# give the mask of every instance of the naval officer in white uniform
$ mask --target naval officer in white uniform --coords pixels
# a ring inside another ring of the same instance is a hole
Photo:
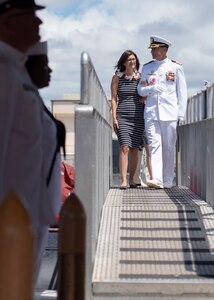
[[[160,188],[169,188],[173,186],[174,172],[175,145],[176,143],[176,130],[177,122],[183,120],[185,116],[187,101],[187,90],[185,77],[182,65],[174,60],[170,60],[167,56],[168,49],[172,43],[164,38],[157,36],[152,36],[151,35],[149,49],[150,47],[153,60],[143,65],[141,76],[141,80],[138,86],[138,91],[139,95],[147,97],[144,113],[145,123],[145,127],[149,145],[153,176],[153,180],[148,180],[147,184],[149,187]]]
[[[49,145],[49,152],[44,146],[44,129],[46,125],[44,117],[44,106],[36,87],[32,82],[25,67],[28,49],[40,40],[39,27],[42,22],[36,15],[36,10],[44,8],[43,6],[36,5],[34,0],[0,0],[0,98],[0,139],[1,143],[0,152],[0,202],[9,191],[13,190],[20,196],[29,212],[31,218],[36,232],[37,241],[36,239],[37,248],[39,248],[40,238],[41,233],[45,227],[55,222],[55,215],[58,211],[61,202],[59,197],[59,205],[56,205],[50,197],[47,182],[48,173],[46,163],[50,155],[57,145],[57,141],[55,137]],[[35,263],[35,273],[38,274],[39,264]],[[39,252],[36,252],[35,261],[38,261]]]
[[[59,211],[61,200],[61,172],[60,174],[61,166],[60,167],[61,160],[60,153],[60,149],[57,149],[57,153],[55,153],[56,147],[57,126],[56,122],[61,122],[56,120],[49,110],[48,110],[44,104],[43,119],[43,148],[44,154],[46,158],[43,165],[46,174],[50,174],[50,179],[47,183],[47,198],[51,200],[46,208],[50,213],[50,221],[54,213]],[[40,89],[49,86],[50,79],[50,75],[52,71],[49,66],[48,53],[48,45],[47,41],[37,43],[27,51],[28,58],[25,65],[32,81],[37,88]],[[36,265],[39,266],[41,265],[44,252],[47,240],[48,234],[48,225],[42,225],[38,231],[37,229],[37,258]],[[53,161],[53,169],[50,168]],[[52,222],[53,226],[56,222]],[[38,266],[36,270],[39,270]],[[38,277],[38,274],[35,275]]]

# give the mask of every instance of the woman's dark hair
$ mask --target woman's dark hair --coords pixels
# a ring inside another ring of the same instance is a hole
[[[134,55],[136,59],[136,69],[139,70],[140,64],[139,60],[136,54],[131,50],[127,50],[124,52],[123,53],[115,66],[115,68],[119,70],[121,72],[125,71],[125,67],[124,64],[126,60],[127,60],[130,55]]]

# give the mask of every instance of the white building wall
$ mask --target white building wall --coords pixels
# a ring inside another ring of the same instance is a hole
[[[56,119],[57,119],[63,122],[66,128],[66,162],[74,166],[75,144],[74,146],[75,142],[74,117],[75,107],[79,102],[79,96],[71,96],[72,99],[60,100],[51,100],[51,110]]]

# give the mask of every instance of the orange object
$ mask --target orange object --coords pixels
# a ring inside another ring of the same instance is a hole
[[[17,300],[22,300],[26,299],[29,300],[33,299],[33,283],[34,261],[34,248],[35,236],[31,221],[31,220],[26,209],[19,198],[14,192],[9,192],[0,205],[0,237],[1,241],[0,252],[0,299]]]
[[[63,205],[60,213],[59,228],[58,253],[58,261],[59,265],[58,274],[58,300],[84,300],[85,282],[85,241],[86,221],[86,217],[85,212],[83,206],[78,198],[75,193],[72,193],[67,199]]]
[[[75,171],[73,167],[68,164],[64,162],[61,162],[61,175],[62,193],[62,202],[64,202],[69,195],[73,192],[74,192],[74,187]]]

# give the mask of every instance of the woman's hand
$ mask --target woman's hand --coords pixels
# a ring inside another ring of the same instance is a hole
[[[140,96],[139,99],[140,102],[144,104],[146,104],[146,101],[147,97]]]
[[[117,130],[119,127],[118,121],[115,117],[113,120],[113,127],[116,134],[117,132]]]

